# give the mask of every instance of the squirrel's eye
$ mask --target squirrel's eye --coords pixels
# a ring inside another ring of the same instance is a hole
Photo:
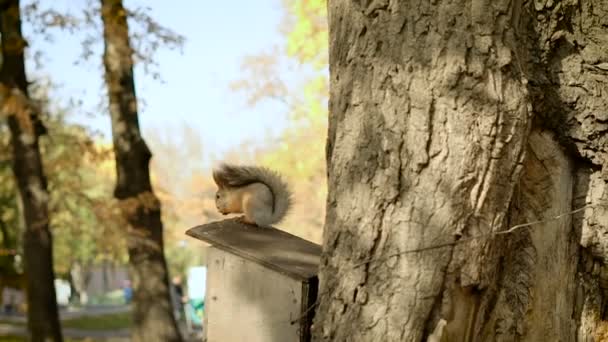
[[[220,197],[219,193],[216,193],[216,199],[219,199]]]

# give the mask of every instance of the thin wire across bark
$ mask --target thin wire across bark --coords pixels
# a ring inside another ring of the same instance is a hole
[[[577,213],[589,208],[600,206],[597,204],[589,204],[582,207],[547,218],[540,220],[514,225],[505,230],[476,235],[448,242],[431,245],[429,246],[406,250],[390,254],[380,258],[372,258],[356,264],[352,266],[352,270],[361,266],[372,263],[382,262],[394,257],[412,253],[418,253],[456,245],[472,241],[478,239],[493,237],[500,235],[507,235],[515,232],[523,228],[529,227],[540,224],[560,219]],[[290,321],[291,325],[295,324],[305,318],[319,303],[320,299],[328,291],[324,291],[323,293],[319,294],[316,301],[312,304],[298,317]]]
[[[450,246],[453,246],[479,239],[484,238],[510,234],[523,228],[548,222],[560,219],[560,218],[574,214],[595,206],[594,204],[589,204],[571,211],[541,220],[534,221],[515,225],[506,230],[500,231],[496,231],[472,236],[459,239],[449,242],[442,243],[398,252],[379,258],[372,258],[357,264],[352,267],[356,268],[374,262],[378,262],[385,261],[391,258],[407,254],[420,252],[437,249]]]

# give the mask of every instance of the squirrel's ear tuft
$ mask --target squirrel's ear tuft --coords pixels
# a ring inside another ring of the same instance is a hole
[[[218,187],[219,188],[223,188],[224,182],[222,181],[222,177],[220,176],[220,172],[218,169],[214,169],[212,172],[213,179],[216,184]]]

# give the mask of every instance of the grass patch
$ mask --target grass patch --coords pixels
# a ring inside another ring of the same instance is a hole
[[[23,337],[15,336],[0,336],[0,342],[27,342],[27,339]]]
[[[125,313],[120,313],[96,315],[87,316],[76,318],[62,320],[61,324],[63,328],[71,328],[85,330],[92,330],[97,331],[126,329],[131,327],[131,312],[123,312]],[[26,322],[17,322],[5,320],[0,320],[0,324],[26,326]],[[5,337],[0,336],[0,342],[6,342],[12,340],[4,340]]]
[[[89,304],[96,305],[124,305],[125,301],[123,292],[122,288],[114,291],[109,292],[102,295],[94,295],[90,296],[89,300]]]
[[[0,342],[28,342],[28,341],[25,337],[17,336],[0,336]],[[94,340],[89,338],[81,339],[64,338],[64,342],[93,342]]]
[[[28,341],[25,337],[17,336],[0,336],[0,342],[28,342]],[[78,339],[64,338],[64,342],[78,342],[93,341],[90,339]]]
[[[70,319],[62,321],[62,328],[72,328],[86,330],[116,330],[129,328],[131,325],[131,312],[123,312],[125,313],[106,314],[102,315],[88,316]]]
[[[0,324],[9,325],[21,326],[25,326],[27,323],[23,321],[18,321],[4,320],[0,319]],[[0,340],[0,342],[2,342],[2,340]]]

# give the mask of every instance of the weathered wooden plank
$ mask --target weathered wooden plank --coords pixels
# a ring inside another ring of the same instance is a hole
[[[193,227],[185,233],[190,236],[204,241],[216,247],[262,265],[271,269],[304,282],[308,282],[312,278],[316,276],[320,260],[321,246],[274,228],[261,228],[254,225],[250,225],[239,222],[234,219],[228,219]]]

